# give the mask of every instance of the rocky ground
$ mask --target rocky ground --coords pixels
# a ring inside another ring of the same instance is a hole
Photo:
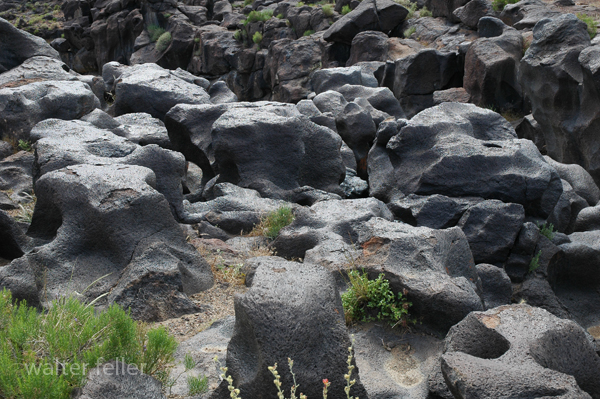
[[[129,309],[134,319],[166,326],[180,343],[173,374],[181,377],[163,393],[157,383],[139,378],[122,384],[137,387],[138,397],[190,397],[186,377],[207,375],[209,389],[201,398],[230,397],[214,359],[226,365],[243,398],[277,398],[268,367],[278,362],[284,388],[293,382],[285,367],[290,356],[302,392],[310,398],[322,397],[322,379],[332,382],[328,398],[345,398],[348,348],[353,343],[353,395],[362,398],[600,398],[600,148],[596,134],[600,126],[600,39],[592,34],[600,13],[595,2],[523,0],[498,11],[489,0],[349,1],[299,3],[295,0],[240,2],[201,0],[71,0],[55,2],[0,1],[0,287],[42,309],[54,299],[76,292],[100,310],[113,302]],[[383,322],[347,324],[339,293],[347,289],[347,273],[354,269],[364,270],[372,280],[383,274],[393,291],[407,296],[411,321],[392,327]],[[266,226],[266,217],[286,209],[294,220],[273,235]],[[122,386],[105,376],[90,387]],[[187,353],[196,365],[186,373],[182,361]],[[102,397],[84,390],[81,398]]]

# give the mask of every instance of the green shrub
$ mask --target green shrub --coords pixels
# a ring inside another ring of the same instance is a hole
[[[346,5],[342,7],[341,14],[344,15],[345,15],[351,12],[353,10],[350,7],[350,5]]]
[[[492,5],[495,11],[499,11],[498,12],[503,10],[507,4],[514,4],[518,2],[520,0],[492,0]]]
[[[432,17],[432,13],[431,11],[426,8],[428,7],[423,7],[419,12],[419,16],[422,17]]]
[[[252,41],[256,44],[260,46],[261,40],[262,42],[263,37],[262,33],[257,31],[258,32],[255,32],[252,38]]]
[[[315,33],[315,31],[313,30],[306,30],[303,34],[303,36],[309,36]]]
[[[554,231],[554,227],[552,223],[546,224],[548,223],[545,223],[539,226],[540,230],[540,234],[541,234],[550,240],[554,238],[555,233]]]
[[[165,32],[160,36],[156,42],[156,47],[155,47],[158,52],[162,52],[167,49],[172,40],[171,33],[169,32]]]
[[[249,23],[261,21],[263,22],[269,20],[273,15],[273,10],[269,9],[261,11],[251,11],[246,19],[247,23]]]
[[[538,269],[539,265],[539,260],[541,256],[542,252],[541,249],[531,260],[529,266],[529,271],[530,273],[533,272]]]
[[[241,41],[242,37],[242,33],[239,29],[235,31],[233,36],[236,41]]]
[[[147,28],[150,38],[152,42],[156,42],[160,37],[161,35],[165,33],[165,29],[164,29],[157,25],[149,25]]]
[[[597,27],[596,22],[593,18],[593,17],[587,15],[587,14],[580,13],[576,15],[579,19],[586,23],[587,27],[587,30],[591,40],[592,39],[596,36],[597,31]]]
[[[409,38],[410,36],[416,32],[416,27],[412,26],[404,31],[403,35],[405,38]]]
[[[333,15],[334,10],[333,5],[329,4],[322,6],[322,10],[325,16],[329,18],[330,17],[334,16]]]
[[[283,19],[284,17],[285,16],[281,13],[277,15],[278,20],[279,19]]]
[[[305,5],[305,3],[303,2],[299,2],[295,5],[298,7],[301,7]]]
[[[95,312],[93,306],[83,304],[73,297],[53,301],[49,310],[41,312],[23,302],[19,304],[13,303],[11,293],[4,289],[0,293],[0,398],[30,398],[69,399],[72,391],[84,383],[88,370],[109,360],[118,359],[128,364],[136,365],[142,372],[153,376],[163,382],[167,380],[177,343],[167,332],[164,327],[150,329],[144,324],[133,321],[129,315],[117,305],[112,305],[102,312]]]
[[[361,321],[365,322],[377,320],[388,320],[392,327],[399,324],[406,326],[410,320],[408,310],[412,303],[408,302],[402,293],[394,294],[390,288],[389,281],[385,279],[383,274],[380,274],[376,280],[369,280],[366,272],[360,272],[357,270],[352,270],[348,273],[349,281],[349,286],[346,292],[341,295],[346,321],[349,324],[355,321]]]
[[[253,230],[249,235],[252,236],[265,236],[271,239],[276,238],[279,234],[280,230],[293,222],[294,218],[292,209],[288,206],[282,206],[276,210],[268,213],[263,217],[260,223]]]
[[[21,150],[29,152],[31,152],[33,148],[32,147],[30,141],[26,140],[19,139],[18,142],[18,149]]]
[[[253,0],[244,0],[244,6],[247,6],[253,4]]]

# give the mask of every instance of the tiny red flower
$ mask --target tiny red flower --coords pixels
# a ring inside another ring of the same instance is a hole
[[[329,383],[328,379],[323,379],[322,382],[323,380],[323,384],[327,385]]]

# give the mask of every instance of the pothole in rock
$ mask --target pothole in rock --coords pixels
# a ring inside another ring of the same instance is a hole
[[[424,378],[424,377],[420,370],[419,361],[412,356],[414,350],[407,344],[402,344],[391,349],[391,356],[386,362],[384,367],[389,376],[399,385],[406,387],[411,387],[420,383]]]

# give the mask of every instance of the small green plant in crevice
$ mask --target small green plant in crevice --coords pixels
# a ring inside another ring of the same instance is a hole
[[[275,210],[267,213],[249,235],[252,236],[258,236],[262,235],[268,238],[273,239],[277,237],[282,229],[292,223],[294,219],[292,208],[288,206],[283,206]]]
[[[285,395],[283,390],[281,388],[282,382],[281,384],[280,378],[281,378],[277,370],[277,363],[275,363],[274,366],[269,366],[268,369],[275,378],[274,383],[278,391],[277,395],[279,399],[285,399]],[[291,375],[292,375],[293,383],[292,387],[290,389],[290,399],[296,399],[296,391],[299,387],[296,381],[296,377],[293,371],[293,361],[288,357],[288,364]],[[300,394],[299,399],[307,399],[307,397],[301,393]]]
[[[164,32],[158,39],[156,42],[156,47],[155,47],[158,52],[162,52],[167,49],[167,48],[170,44],[172,40],[172,37],[170,32]]]
[[[252,38],[252,40],[254,43],[258,45],[258,46],[260,50],[260,44],[262,41],[263,37],[262,33],[257,31],[258,32],[255,32]]]
[[[328,18],[332,17],[333,15],[334,10],[333,5],[329,4],[322,6],[322,10],[325,16]]]
[[[244,6],[247,6],[253,4],[253,0],[244,0]]]
[[[507,4],[514,4],[518,2],[520,0],[492,0],[492,5],[494,9],[494,10],[499,12],[503,10]]]
[[[257,11],[251,11],[246,19],[246,24],[248,23],[259,22],[259,21],[264,22],[272,18],[273,16],[273,10],[269,9],[265,9],[267,10]]]
[[[194,396],[202,394],[208,391],[208,378],[203,375],[195,377],[193,376],[187,376],[186,381],[188,387],[189,395]],[[193,369],[198,364],[193,360],[192,355],[186,354],[183,362],[184,370],[175,377],[169,378],[166,384],[165,383],[165,388],[168,388],[169,396],[171,393],[172,388],[183,374]]]
[[[221,366],[221,365],[218,359],[218,356],[215,356],[213,360],[217,365],[221,371],[222,372],[220,375],[221,379],[227,381],[228,385],[228,390],[230,391],[230,395],[229,395],[231,399],[243,399],[239,396],[240,394],[240,390],[234,386],[233,381],[233,379],[231,375],[227,375],[228,368],[226,367]]]
[[[431,11],[426,8],[428,7],[423,7],[419,12],[419,16],[422,17],[432,17],[432,13]]]
[[[587,30],[590,37],[590,39],[592,39],[596,36],[597,30],[597,26],[596,22],[593,17],[589,16],[588,15],[583,13],[576,14],[579,19],[586,23],[587,27]]]
[[[306,30],[303,34],[303,36],[309,36],[315,33],[315,31],[313,30]]]
[[[345,5],[342,7],[341,14],[344,15],[345,15],[351,12],[352,10],[350,6],[351,5]]]
[[[233,36],[236,41],[241,41],[242,39],[242,31],[238,29],[238,30],[235,31]]]
[[[276,18],[280,19],[284,19],[284,15],[281,13],[277,15]]]
[[[298,7],[301,7],[305,5],[305,3],[303,2],[299,2],[295,5]]]
[[[165,33],[165,29],[157,25],[148,25],[147,29],[150,37],[151,42],[156,42],[161,36],[161,35]]]
[[[416,32],[416,28],[417,27],[413,26],[407,29],[403,32],[403,36],[406,38],[410,38],[410,36]]]
[[[366,272],[361,272],[357,270],[348,271],[349,285],[348,289],[341,295],[345,318],[347,323],[350,324],[357,321],[366,322],[378,320],[388,320],[391,325],[395,326],[399,324],[405,327],[414,320],[409,319],[408,309],[413,305],[405,297],[406,293],[400,293],[394,294],[389,285],[389,281],[381,273],[376,280],[370,280]]]
[[[135,322],[119,305],[112,305],[102,312],[96,312],[92,303],[84,304],[73,296],[54,300],[48,310],[40,312],[36,308],[28,306],[25,302],[15,303],[10,292],[4,289],[0,293],[0,398],[47,398],[68,399],[74,389],[83,386],[88,370],[111,360],[116,359],[135,366],[142,372],[155,377],[163,383],[167,381],[177,343],[164,327],[150,329],[147,324]]]
[[[21,150],[29,152],[31,152],[33,149],[31,144],[30,141],[26,140],[19,139],[18,142],[18,149]]]
[[[539,268],[539,261],[542,253],[541,249],[531,260],[529,266],[529,273],[531,273],[535,271]]]
[[[550,240],[554,238],[555,233],[554,229],[554,225],[551,223],[545,223],[543,224],[538,226],[540,230],[540,234],[541,234]]]

